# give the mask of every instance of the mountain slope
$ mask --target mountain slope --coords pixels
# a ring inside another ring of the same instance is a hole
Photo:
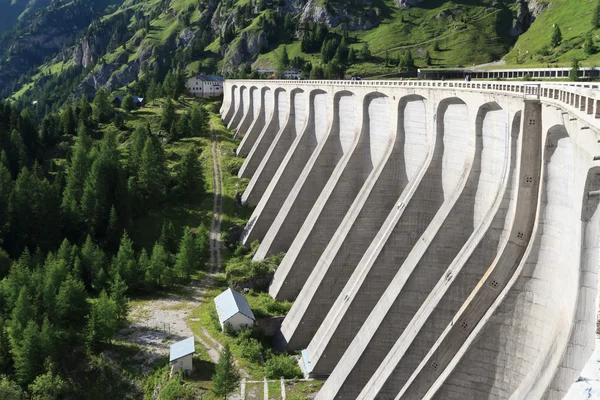
[[[4,89],[3,95],[23,102],[40,101],[47,107],[56,107],[70,96],[91,96],[100,87],[125,90],[128,85],[142,96],[153,81],[162,82],[168,71],[180,70],[184,74],[222,72],[229,75],[249,75],[252,70],[297,67],[308,77],[337,77],[352,75],[389,77],[399,74],[408,52],[416,65],[440,67],[479,64],[499,59],[505,55],[509,62],[519,48],[530,46],[527,37],[539,37],[545,23],[565,13],[567,0],[555,1],[548,9],[545,0],[520,0],[515,3],[496,0],[463,0],[459,2],[444,0],[236,0],[197,0],[103,1],[81,0],[65,3],[54,0],[50,5],[25,16],[17,26],[4,34],[4,58],[0,63],[0,88]],[[583,0],[576,0],[583,15],[595,5]]]

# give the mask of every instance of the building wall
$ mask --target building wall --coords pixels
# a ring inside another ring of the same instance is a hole
[[[178,359],[171,362],[171,366],[172,366],[174,371],[181,370],[185,372],[191,372],[193,368],[192,360],[193,354],[188,355]]]
[[[219,81],[204,81],[196,77],[192,77],[187,80],[187,87],[191,95],[195,97],[210,97],[223,95],[223,82]]]
[[[254,321],[248,317],[240,313],[238,313],[225,321],[221,322],[222,329],[224,330],[226,324],[230,324],[234,331],[236,331],[236,332],[241,329],[244,325],[251,326],[254,324]]]

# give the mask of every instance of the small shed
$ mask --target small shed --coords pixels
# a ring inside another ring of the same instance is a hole
[[[141,108],[145,105],[144,100],[144,98],[141,98],[137,96],[132,96],[133,98],[134,103],[137,108]],[[125,96],[116,96],[113,101],[113,105],[117,107],[121,107],[122,102]]]
[[[255,318],[245,297],[241,294],[229,288],[214,299],[215,304],[220,323],[223,330],[228,323],[235,332],[237,332],[244,326],[251,326],[255,323]]]
[[[169,363],[171,367],[171,371],[176,372],[174,371],[182,370],[186,373],[190,373],[193,367],[192,364],[192,357],[195,351],[194,344],[194,337],[191,337],[173,344],[170,347],[170,359]]]

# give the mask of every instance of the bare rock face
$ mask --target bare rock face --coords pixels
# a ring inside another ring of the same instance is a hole
[[[518,0],[516,4],[519,8],[516,18],[513,22],[512,28],[510,32],[511,36],[516,37],[527,31],[536,18],[548,7],[549,3],[542,3],[538,0]]]
[[[317,0],[309,0],[303,8],[300,18],[301,22],[309,21],[326,24],[328,27],[335,28],[344,23],[346,29],[351,30],[368,30],[378,26],[382,18],[381,13],[371,0],[361,0],[357,5],[363,7],[365,11],[360,15],[353,14],[344,3],[334,3],[324,7],[318,4]]]

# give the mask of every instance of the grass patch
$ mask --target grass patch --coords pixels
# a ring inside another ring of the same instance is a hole
[[[313,380],[309,381],[286,381],[285,385],[286,389],[286,398],[289,400],[303,400],[308,399],[314,397],[308,395],[316,393],[320,390],[324,383],[324,381]]]

